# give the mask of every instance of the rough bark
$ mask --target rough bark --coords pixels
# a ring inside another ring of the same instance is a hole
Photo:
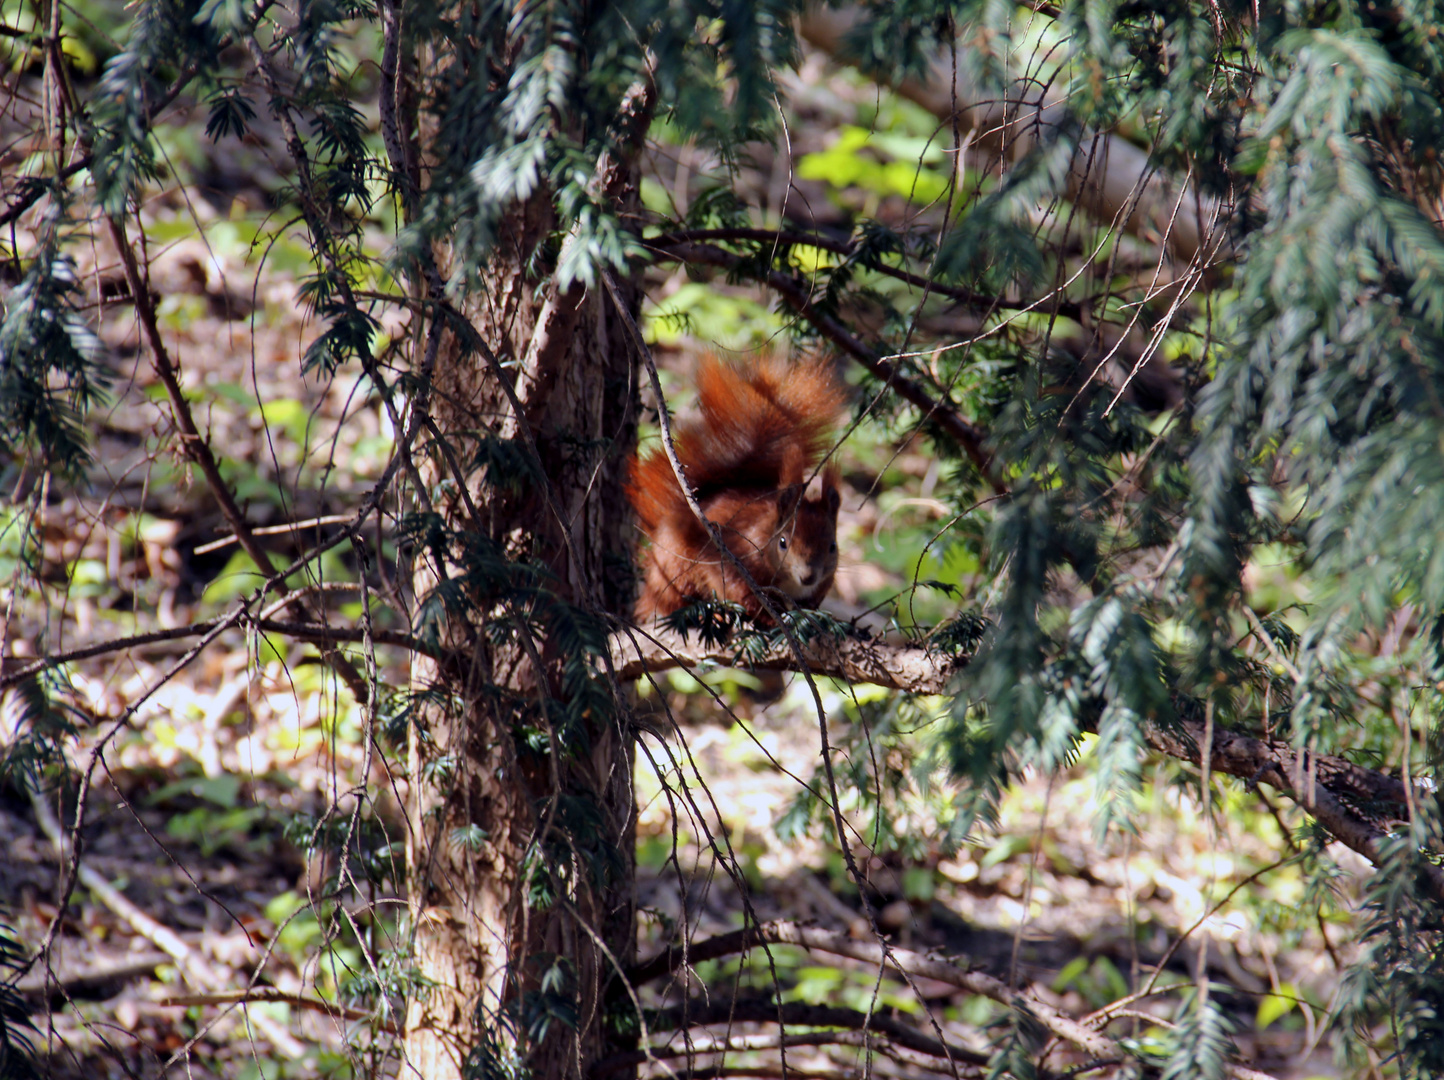
[[[525,1053],[533,1076],[580,1077],[593,1059],[627,1048],[608,1028],[609,984],[634,955],[632,742],[620,697],[613,717],[592,717],[582,754],[541,753],[516,744],[517,702],[536,702],[539,716],[566,693],[558,678],[559,650],[535,627],[507,636],[488,632],[503,624],[517,625],[524,601],[499,603],[448,628],[449,665],[421,658],[414,669],[413,688],[441,687],[453,704],[420,710],[411,736],[408,868],[417,968],[435,986],[412,999],[406,1022],[406,1074],[441,1080],[461,1075],[469,1055]],[[513,213],[485,277],[485,286],[463,313],[485,348],[468,349],[450,332],[438,352],[431,383],[436,439],[422,471],[449,525],[489,536],[514,559],[533,559],[548,569],[545,587],[594,616],[625,610],[630,606],[630,573],[618,573],[631,548],[630,516],[621,486],[636,423],[634,362],[605,293],[578,285],[564,291],[536,280],[531,255],[555,225],[544,195]],[[474,473],[450,488],[435,483],[474,461],[478,435],[511,439],[539,459],[541,482],[508,489]],[[632,161],[602,161],[596,181],[625,213],[637,200]],[[545,990],[575,1009],[574,1024],[555,1019],[540,1039],[526,1035],[523,1015]],[[573,813],[578,803],[595,812],[596,840],[617,858],[601,879],[588,864]],[[547,904],[527,900],[537,850],[559,893]],[[449,567],[418,566],[417,595],[423,595]],[[543,985],[543,977],[560,960],[563,983]],[[634,102],[639,139],[649,106]]]

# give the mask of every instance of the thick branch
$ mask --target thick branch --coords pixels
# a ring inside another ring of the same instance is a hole
[[[944,692],[951,677],[966,661],[918,646],[895,646],[876,641],[821,636],[800,645],[812,673],[852,682],[868,683],[907,692],[936,694]],[[791,647],[780,639],[756,653],[750,647],[744,656],[735,642],[707,645],[697,634],[683,635],[670,630],[637,628],[614,635],[610,641],[612,660],[618,678],[630,680],[651,673],[679,668],[691,669],[706,663],[763,670],[794,671],[798,665]]]
[[[1292,798],[1338,841],[1377,865],[1380,856],[1379,845],[1385,836],[1383,829],[1360,816],[1338,798],[1339,791],[1359,800],[1392,805],[1401,820],[1408,817],[1407,791],[1401,781],[1334,756],[1308,753],[1301,759],[1287,743],[1267,742],[1215,726],[1208,759],[1211,771],[1229,774],[1253,783],[1267,783]],[[1145,738],[1151,748],[1167,755],[1201,765],[1205,725],[1196,721],[1179,721],[1169,727],[1149,723],[1144,729]],[[1425,873],[1436,898],[1444,902],[1444,870],[1426,863]]]
[[[1405,785],[1396,778],[1331,755],[1308,754],[1303,762],[1287,742],[1262,740],[1215,725],[1211,741],[1210,770],[1254,783],[1267,783],[1293,799],[1338,840],[1376,864],[1385,831],[1353,810],[1340,796],[1354,803],[1383,804],[1391,815],[1407,821],[1408,801]],[[867,682],[908,693],[942,694],[965,660],[916,646],[894,646],[875,641],[816,639],[804,646],[813,672],[852,682]],[[786,646],[778,644],[756,653],[742,653],[737,644],[705,645],[699,638],[666,631],[636,629],[612,637],[611,656],[620,678],[632,678],[678,667],[690,669],[704,663],[772,670],[796,670],[795,660]],[[1157,752],[1200,766],[1205,729],[1200,721],[1178,720],[1166,727],[1152,722],[1142,728],[1146,743]],[[1444,900],[1444,872],[1432,867],[1427,872],[1436,895]],[[1312,785],[1295,785],[1293,777],[1312,777]]]
[[[167,642],[202,636],[226,624],[241,622],[263,633],[271,633],[320,644],[362,643],[369,639],[376,644],[395,646],[440,659],[440,655],[421,640],[409,634],[374,628],[369,634],[357,627],[263,619],[251,620],[230,616],[223,619],[208,620],[177,627],[106,640],[38,659],[0,676],[0,691],[50,669],[72,662]]]

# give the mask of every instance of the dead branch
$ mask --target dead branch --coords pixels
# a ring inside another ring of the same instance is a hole
[[[869,1014],[849,1008],[768,1001],[719,1001],[708,1003],[694,1002],[660,1012],[649,1019],[649,1027],[656,1032],[732,1023],[776,1023],[785,1026],[829,1027],[873,1032],[917,1053],[977,1065],[986,1065],[989,1056],[972,1049],[942,1042],[892,1017],[878,1013]]]
[[[778,920],[697,943],[684,950],[675,946],[632,971],[637,981],[648,981],[674,971],[685,962],[690,964],[702,957],[712,957],[747,951],[761,944],[788,944],[891,968],[900,974],[926,978],[1013,1006],[1022,1005],[1055,1035],[1098,1057],[1121,1056],[1122,1051],[1109,1037],[1088,1028],[1036,998],[1025,997],[994,976],[970,970],[951,961],[928,956],[910,950],[853,939],[844,934]]]

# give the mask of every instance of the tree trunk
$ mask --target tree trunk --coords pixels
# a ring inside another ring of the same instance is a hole
[[[536,1077],[581,1077],[592,1060],[626,1047],[609,1012],[617,1002],[607,983],[635,958],[633,746],[623,697],[601,679],[600,696],[611,708],[587,708],[580,732],[560,731],[576,687],[562,679],[568,647],[536,591],[480,603],[469,620],[448,613],[448,642],[460,660],[444,669],[426,661],[414,670],[413,689],[444,688],[416,713],[411,736],[408,859],[416,967],[435,987],[416,990],[407,1013],[404,1074],[438,1080],[462,1075],[514,1075],[518,1063]],[[622,326],[604,287],[539,288],[533,254],[555,225],[544,193],[511,214],[468,316],[496,362],[446,335],[433,372],[431,413],[450,446],[449,456],[433,447],[422,472],[447,528],[493,541],[512,561],[533,560],[548,572],[533,585],[590,618],[628,610],[633,589],[631,516],[622,490],[627,454],[636,441],[636,366]],[[436,483],[477,460],[489,437],[540,461],[540,469],[512,485],[496,463],[467,475],[468,508],[459,487]],[[603,160],[598,186],[619,210],[637,203],[633,163]],[[461,582],[466,571],[458,540],[441,570],[417,551],[417,597],[424,597],[440,575]],[[494,376],[499,361],[522,409]]]

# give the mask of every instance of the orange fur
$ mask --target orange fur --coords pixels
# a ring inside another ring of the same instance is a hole
[[[771,357],[736,366],[708,356],[697,367],[699,418],[674,428],[676,454],[699,506],[720,531],[724,545],[772,597],[774,606],[817,606],[831,588],[837,564],[836,523],[839,500],[836,470],[822,472],[820,496],[806,498],[805,485],[831,444],[832,427],[847,395],[826,361],[815,360],[793,365]],[[716,546],[689,507],[663,449],[658,448],[634,458],[627,492],[651,545],[647,551],[644,584],[635,609],[638,621],[658,618],[699,599],[715,597],[739,603],[755,618],[766,610],[730,561]]]

